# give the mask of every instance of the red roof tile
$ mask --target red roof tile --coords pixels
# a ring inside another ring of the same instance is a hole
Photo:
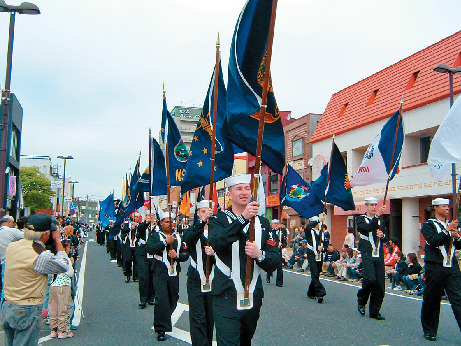
[[[320,141],[345,132],[388,118],[398,110],[402,94],[404,97],[404,111],[412,110],[449,97],[448,75],[434,72],[433,67],[443,62],[453,67],[461,65],[461,31],[452,35],[386,68],[332,95],[330,100],[310,140],[311,143]],[[454,75],[454,94],[461,94],[461,75]],[[408,84],[415,72],[419,72],[413,86],[406,90]],[[367,104],[375,90],[378,90],[374,100],[369,106]]]

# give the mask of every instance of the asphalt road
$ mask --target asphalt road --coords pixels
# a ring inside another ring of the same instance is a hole
[[[432,344],[423,338],[419,319],[421,304],[421,300],[402,293],[397,295],[390,291],[387,292],[381,312],[386,318],[384,322],[360,316],[356,309],[356,293],[359,286],[326,279],[321,279],[327,291],[327,295],[323,305],[307,298],[306,293],[310,279],[309,275],[290,272],[284,272],[284,287],[275,287],[275,280],[268,285],[264,280],[265,297],[256,333],[253,339],[253,345],[409,345]],[[138,309],[139,296],[137,283],[125,283],[121,268],[109,261],[109,257],[105,250],[90,239],[88,244],[83,301],[84,317],[73,338],[62,340],[48,339],[48,331],[42,331],[41,344],[90,345],[150,345],[157,342],[156,335],[151,328],[153,321],[153,307],[149,306],[143,310]],[[441,309],[439,333],[437,345],[448,345],[461,344],[461,334],[453,315],[450,305],[445,303]],[[187,306],[187,296],[185,287],[187,263],[184,263],[180,278],[180,301],[178,312],[179,317],[175,325],[175,335],[186,340],[189,329]],[[185,345],[188,343],[169,336],[163,345]]]

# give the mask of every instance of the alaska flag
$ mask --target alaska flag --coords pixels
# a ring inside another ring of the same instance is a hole
[[[167,193],[167,182],[166,173],[165,158],[163,153],[157,141],[152,137],[153,153],[153,160],[152,183],[152,196],[164,195],[168,194]]]
[[[205,99],[201,116],[196,128],[187,161],[185,178],[181,186],[182,193],[197,187],[208,185],[210,183],[211,155],[213,123],[214,90],[215,82],[215,70],[212,75],[207,94]],[[219,63],[218,92],[218,98],[216,120],[215,165],[214,178],[214,182],[220,181],[232,175],[232,171],[234,158],[233,145],[220,134],[226,113],[226,91],[221,68],[221,63]]]
[[[259,113],[262,99],[262,88],[266,65],[266,54],[272,7],[272,1],[266,0],[248,0],[239,17],[235,29],[231,47],[228,70],[227,117],[224,132],[225,136],[241,149],[253,155],[256,155],[259,121]],[[279,111],[274,94],[271,79],[269,75],[269,85],[268,89],[262,152],[261,159],[275,172],[281,174],[285,164],[284,134]]]
[[[315,215],[322,213],[324,206],[322,201],[315,194],[308,183],[302,179],[300,175],[289,165],[286,175],[284,176],[280,190],[280,199],[282,205],[286,205],[292,208],[301,216],[305,218],[309,218]]]
[[[181,135],[173,118],[169,112],[167,114],[168,127],[167,132],[167,141],[169,161],[169,166],[170,186],[181,186],[183,182],[186,169],[186,165],[189,154],[188,150],[181,137]]]
[[[399,116],[398,110],[386,123],[380,132],[375,138],[368,148],[365,154],[360,167],[357,172],[350,181],[350,186],[364,186],[382,182],[387,182],[387,179],[391,180],[397,172],[398,168],[404,141],[404,130],[402,116],[400,119],[399,128],[396,141],[396,135]],[[395,141],[395,151],[393,161],[392,156],[394,145]]]
[[[350,189],[346,189],[346,184],[349,183],[345,162],[336,144],[334,144],[331,161],[330,178],[328,186],[327,185],[329,164],[324,166],[318,179],[311,183],[312,188],[319,199],[325,202],[325,194],[327,197],[327,202],[340,207],[344,210],[354,210],[355,206]]]

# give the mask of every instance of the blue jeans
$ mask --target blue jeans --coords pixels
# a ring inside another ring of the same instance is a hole
[[[41,321],[42,305],[19,305],[11,304],[4,300],[2,310],[2,322],[6,337],[6,346],[27,345],[36,345],[38,344]]]

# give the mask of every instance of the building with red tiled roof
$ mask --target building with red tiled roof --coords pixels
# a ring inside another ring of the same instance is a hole
[[[403,116],[405,129],[405,143],[400,162],[400,172],[389,184],[387,217],[390,227],[390,235],[398,238],[402,244],[401,249],[405,252],[421,252],[423,241],[419,233],[420,225],[428,218],[432,198],[451,195],[451,178],[449,173],[440,181],[432,177],[426,161],[432,138],[449,109],[449,79],[447,74],[438,73],[432,70],[437,64],[444,63],[452,67],[461,66],[461,31],[460,31],[352,85],[333,94],[311,138],[313,157],[320,162],[328,162],[331,146],[331,137],[335,134],[335,141],[346,160],[349,175],[353,176],[360,165],[364,154],[367,148],[389,117],[398,110],[402,96],[404,97]],[[370,196],[383,199],[385,183],[356,187],[352,190],[357,207],[356,211],[346,212],[337,207],[329,206],[328,222],[331,226],[333,244],[337,247],[342,246],[347,226],[354,226],[354,215],[363,213],[363,198]],[[453,80],[454,95],[461,93],[461,75],[454,75]]]

